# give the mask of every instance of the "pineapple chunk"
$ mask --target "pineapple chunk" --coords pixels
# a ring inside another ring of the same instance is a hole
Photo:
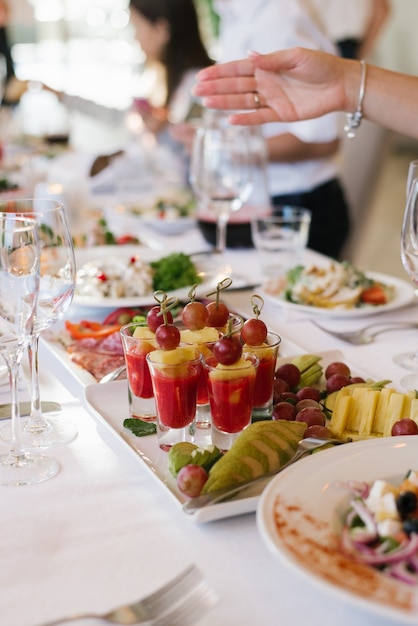
[[[255,376],[256,372],[255,368],[251,361],[245,359],[241,357],[238,361],[233,364],[229,365],[225,365],[218,363],[215,369],[211,370],[210,374],[211,380],[228,380],[240,378],[244,376]]]
[[[219,337],[219,333],[217,329],[213,327],[204,327],[203,329],[197,330],[191,330],[189,329],[181,330],[181,341],[185,343],[202,344],[209,343],[217,341]]]
[[[418,399],[414,398],[411,403],[409,417],[418,424]]]
[[[173,350],[155,350],[150,353],[150,358],[153,362],[161,364],[170,365],[178,365],[196,359],[196,351],[195,347],[191,346],[180,346]]]
[[[344,387],[337,395],[334,408],[330,422],[329,427],[332,432],[335,436],[341,436],[347,427],[347,423],[350,411],[353,404],[353,397],[347,392],[344,393]]]
[[[385,425],[387,408],[389,403],[390,396],[395,392],[395,389],[387,387],[384,387],[380,392],[378,403],[376,409],[373,426],[372,427],[373,432],[379,434],[383,435]]]
[[[362,437],[368,437],[372,432],[373,424],[380,393],[379,391],[366,388],[362,388],[358,398],[359,404],[359,409],[358,413],[360,418],[359,435]]]
[[[137,326],[132,336],[136,338],[145,339],[154,339],[155,335],[147,326]]]
[[[387,407],[386,417],[383,435],[385,437],[391,436],[391,432],[393,424],[397,421],[401,419],[405,416],[405,394],[394,392],[390,397],[389,403]]]
[[[256,356],[261,360],[265,359],[267,360],[271,358],[272,354],[273,348],[265,343],[258,346],[251,346],[244,344],[243,348],[243,352],[248,353],[254,354]]]

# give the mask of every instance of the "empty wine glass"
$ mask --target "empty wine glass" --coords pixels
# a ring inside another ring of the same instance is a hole
[[[55,323],[64,316],[72,301],[75,287],[75,261],[72,240],[67,222],[65,210],[62,204],[55,200],[38,198],[17,200],[12,203],[0,204],[0,213],[13,206],[14,211],[33,216],[37,225],[41,255],[40,263],[39,293],[35,312],[33,330],[28,350],[31,379],[31,410],[29,418],[22,421],[22,435],[25,446],[33,448],[68,443],[74,439],[77,433],[75,425],[70,421],[51,416],[45,417],[42,411],[40,393],[38,362],[39,340],[41,332]],[[12,435],[10,425],[6,424],[0,431],[0,438],[5,441],[9,441]]]
[[[407,273],[417,286],[418,284],[418,178],[414,178],[412,182],[406,205],[403,221],[401,235],[401,256],[403,265]],[[399,354],[394,357],[395,362],[405,368],[416,371],[417,373],[412,375],[406,376],[401,379],[401,384],[405,387],[418,389],[418,347],[416,351],[407,352]]]
[[[39,287],[40,248],[38,242],[38,230],[35,220],[21,214],[0,212],[0,353],[6,362],[10,380],[12,416],[10,450],[0,456],[0,484],[6,486],[16,486],[36,484],[52,477],[57,473],[59,466],[56,460],[44,454],[30,453],[25,450],[21,431],[18,392],[18,379],[22,357],[31,337]]]
[[[228,119],[229,113],[207,109],[204,115],[202,124],[197,130],[193,146],[190,168],[190,181],[198,202],[216,214],[217,226],[216,251],[221,255],[220,259],[219,280],[225,276],[225,263],[224,254],[226,246],[226,230],[231,212],[239,210],[250,195],[252,188],[252,165],[253,155],[250,148],[251,132],[248,127],[230,125]]]

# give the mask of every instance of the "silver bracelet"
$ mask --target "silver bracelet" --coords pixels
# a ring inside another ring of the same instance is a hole
[[[356,134],[355,130],[359,127],[363,117],[363,113],[362,111],[365,92],[366,79],[367,73],[367,66],[365,60],[360,60],[361,68],[361,79],[358,100],[356,111],[353,113],[347,113],[347,123],[344,127],[344,131],[346,132],[348,138],[354,138]]]

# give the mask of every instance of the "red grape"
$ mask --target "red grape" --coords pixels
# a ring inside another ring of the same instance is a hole
[[[162,314],[158,315],[161,310],[160,306],[156,305],[151,308],[148,312],[147,317],[147,324],[149,328],[154,333],[158,327],[164,323],[164,318]],[[167,318],[167,324],[173,324],[173,318],[172,314],[169,310],[166,314]]]
[[[312,437],[323,439],[331,439],[333,436],[332,432],[325,426],[317,425],[311,425],[313,426],[308,426],[304,433],[303,438]]]
[[[261,320],[257,318],[252,318],[245,321],[243,326],[241,330],[241,337],[244,343],[250,346],[257,346],[262,345],[265,341],[267,336],[268,330],[266,324]]]
[[[231,365],[238,361],[242,354],[242,345],[238,339],[232,336],[224,336],[215,343],[213,349],[213,354],[218,362],[224,365]]]
[[[203,467],[193,464],[189,464],[181,468],[177,476],[177,486],[184,494],[190,497],[195,497],[200,494],[205,483],[207,481],[208,475],[207,471]]]
[[[362,383],[366,382],[365,381],[365,379],[361,377],[349,377],[349,384]]]
[[[323,412],[319,409],[312,407],[307,407],[297,412],[296,417],[296,421],[304,422],[309,426],[317,425],[324,426],[325,424],[325,417]]]
[[[209,302],[206,306],[208,312],[208,316],[207,325],[213,327],[220,328],[226,325],[229,317],[229,310],[227,306],[221,302]]]
[[[287,363],[278,367],[275,374],[276,378],[280,378],[286,381],[291,389],[296,387],[300,383],[301,374],[299,368],[295,365],[291,363]]]
[[[158,345],[161,349],[166,350],[172,350],[178,347],[180,340],[180,332],[179,328],[172,324],[162,324],[156,329],[155,334],[155,338]]]
[[[199,330],[205,327],[207,324],[209,313],[206,307],[203,303],[196,301],[192,301],[185,305],[182,312],[182,320],[184,324],[188,329],[193,330]]]
[[[289,386],[286,381],[280,378],[275,378],[273,384],[273,402],[274,404],[278,402],[281,396],[284,392],[288,392],[290,391]]]
[[[279,396],[279,400],[277,401],[284,401],[289,402],[296,406],[296,404],[298,400],[296,394],[290,391],[285,391]]]
[[[333,375],[337,374],[345,376],[349,378],[351,374],[350,369],[345,363],[336,361],[329,364],[325,371],[325,378],[328,379]]]
[[[282,401],[275,405],[273,409],[272,420],[283,420],[294,421],[297,413],[295,406],[291,403],[286,401]]]
[[[327,393],[332,393],[336,391],[349,384],[350,384],[350,379],[346,376],[339,374],[334,374],[326,381],[326,387]]]
[[[305,399],[300,400],[295,404],[297,411],[299,411],[303,409],[303,408],[310,407],[316,408],[320,410],[322,410],[321,406],[318,402],[314,400],[309,398],[305,398]]]
[[[312,387],[303,387],[296,392],[296,393],[298,400],[309,399],[316,400],[314,401],[319,402],[321,398],[321,393],[319,389]]]
[[[414,435],[418,434],[418,426],[416,422],[409,418],[404,418],[397,421],[393,424],[391,432],[391,436]]]

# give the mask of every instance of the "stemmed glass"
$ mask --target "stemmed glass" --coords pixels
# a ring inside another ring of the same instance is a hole
[[[41,251],[40,264],[39,293],[34,318],[33,330],[28,348],[31,379],[31,410],[29,418],[22,422],[22,435],[25,446],[33,448],[68,443],[74,439],[77,433],[76,427],[72,422],[51,416],[45,417],[42,412],[40,393],[38,362],[39,340],[41,332],[55,323],[64,316],[72,301],[75,287],[75,262],[73,246],[64,208],[62,204],[54,200],[38,198],[17,200],[12,203],[0,204],[0,214],[12,205],[14,210],[26,215],[31,215],[37,224],[40,250]],[[4,441],[9,441],[12,436],[10,425],[5,425],[0,431],[0,438]]]
[[[220,255],[220,267],[218,279],[222,279],[225,268],[224,256],[226,245],[226,230],[231,212],[239,210],[248,198],[252,190],[253,182],[253,154],[251,148],[251,132],[249,127],[234,126],[228,123],[229,113],[207,109],[204,115],[202,124],[197,130],[194,141],[190,166],[190,182],[198,201],[206,208],[214,212],[217,220],[216,250]]]
[[[38,242],[38,229],[35,220],[21,214],[2,212],[0,216],[0,353],[6,362],[10,379],[12,415],[10,450],[0,456],[0,485],[16,486],[36,484],[52,477],[57,473],[59,466],[55,459],[44,454],[28,453],[25,449],[22,438],[18,396],[18,379],[22,357],[31,337],[39,287],[40,250]]]
[[[403,220],[401,235],[401,257],[403,266],[407,273],[417,286],[418,284],[418,159],[410,162],[408,173],[406,192],[406,205]],[[418,347],[416,351],[407,352],[399,354],[394,357],[394,362],[406,369],[412,370],[418,372]],[[404,377],[401,381],[402,384],[411,388],[418,388],[418,373]]]

